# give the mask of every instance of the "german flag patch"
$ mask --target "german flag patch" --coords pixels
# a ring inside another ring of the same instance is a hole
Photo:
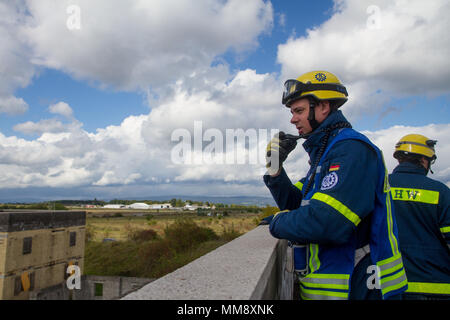
[[[338,171],[340,169],[340,165],[338,164],[332,164],[329,168],[329,172],[336,171]]]

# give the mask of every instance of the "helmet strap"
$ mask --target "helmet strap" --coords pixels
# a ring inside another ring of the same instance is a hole
[[[432,159],[433,158],[427,158],[428,162],[428,171],[432,172],[430,173],[433,174],[434,174],[433,170],[431,169]]]
[[[428,164],[427,168],[425,168],[427,171],[427,175],[429,171],[430,172],[432,173],[430,174],[434,174],[434,173],[431,168],[432,160],[433,159],[425,156],[423,156],[422,159],[426,159],[428,163]],[[421,160],[422,167],[423,166],[424,166],[422,161],[424,160]]]
[[[312,131],[315,131],[319,126],[320,125],[315,118],[315,108],[317,104],[317,102],[313,99],[309,99],[309,103],[310,107],[309,111],[308,120],[312,129]]]

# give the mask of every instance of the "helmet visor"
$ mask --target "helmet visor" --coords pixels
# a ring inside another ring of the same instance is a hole
[[[284,84],[284,89],[282,99],[282,104],[285,105],[288,101],[292,100],[295,96],[300,96],[302,91],[301,90],[302,83],[294,79],[288,79]]]
[[[288,79],[284,84],[284,89],[282,99],[282,104],[285,105],[289,104],[292,101],[301,97],[304,92],[308,92],[312,91],[323,90],[335,91],[343,94],[346,96],[348,95],[345,87],[339,84],[330,84],[326,83],[322,84],[310,83],[305,84],[297,80],[293,79]]]

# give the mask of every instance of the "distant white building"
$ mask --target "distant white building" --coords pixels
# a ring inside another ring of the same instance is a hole
[[[97,208],[100,206],[90,204],[86,204],[81,207],[88,208]]]
[[[133,209],[149,209],[151,208],[150,205],[149,205],[145,203],[134,203],[130,205],[129,204],[128,208]]]
[[[195,205],[190,205],[188,204],[183,207],[183,210],[188,210],[193,211],[199,209],[215,209],[215,206],[212,207],[204,205],[203,206]]]
[[[103,208],[112,209],[118,209],[125,208],[126,206],[122,204],[110,204],[103,206]]]
[[[172,207],[170,203],[164,203],[162,204],[151,204],[150,207],[152,209],[171,209]]]

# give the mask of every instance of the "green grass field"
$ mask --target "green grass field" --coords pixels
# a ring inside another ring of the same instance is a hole
[[[137,230],[143,230],[150,229],[155,231],[159,235],[163,235],[165,229],[178,219],[187,215],[179,216],[174,215],[172,216],[156,216],[149,218],[144,216],[140,217],[109,217],[105,218],[95,217],[88,217],[86,222],[88,230],[92,237],[90,240],[97,241],[101,241],[105,238],[113,238],[120,241],[128,240],[129,234]],[[257,214],[249,214],[245,215],[235,215],[221,218],[213,217],[198,217],[195,215],[191,215],[191,219],[200,226],[210,228],[219,235],[227,230],[232,229],[241,234],[245,233],[252,229],[256,226],[255,219],[257,219]]]
[[[224,217],[197,216],[192,214],[169,215],[133,217],[94,217],[87,215],[87,236],[85,256],[85,274],[112,276],[122,276],[156,278],[163,276],[211,251],[256,227],[259,220],[258,214],[235,214]],[[117,241],[103,242],[104,238],[113,238]]]

